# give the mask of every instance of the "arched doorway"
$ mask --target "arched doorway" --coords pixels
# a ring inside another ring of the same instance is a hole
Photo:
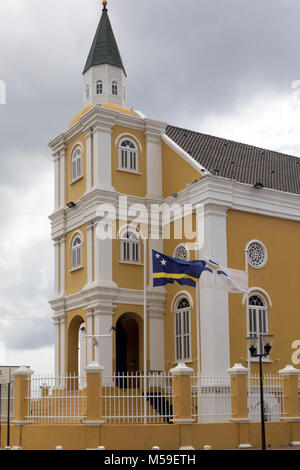
[[[116,326],[116,374],[127,374],[136,373],[139,369],[140,366],[139,361],[139,328],[138,323],[132,314],[127,313],[121,316],[118,320]]]
[[[83,346],[83,342],[82,337],[84,334],[83,326],[84,328],[84,319],[80,316],[75,316],[71,321],[68,330],[68,350],[67,359],[68,357],[67,366],[67,374],[78,377],[80,374],[79,368],[82,358],[83,360],[83,350],[81,351],[82,355],[80,355],[80,346]],[[82,363],[81,366],[82,369]]]

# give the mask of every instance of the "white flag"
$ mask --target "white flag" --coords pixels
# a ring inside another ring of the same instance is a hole
[[[246,293],[248,290],[248,272],[229,268],[226,268],[223,267],[211,260],[208,260],[205,268],[201,275],[200,280],[200,287],[207,287],[216,289],[231,293]]]

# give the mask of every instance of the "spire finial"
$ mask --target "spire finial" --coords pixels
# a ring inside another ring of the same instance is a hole
[[[107,0],[102,0],[103,10],[106,11],[107,9]]]

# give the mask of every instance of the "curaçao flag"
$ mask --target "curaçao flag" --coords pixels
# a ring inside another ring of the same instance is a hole
[[[187,285],[195,287],[206,265],[206,261],[199,260],[187,262],[176,259],[163,254],[152,249],[153,263],[153,287],[163,286],[169,283],[174,283],[175,281],[182,285]]]

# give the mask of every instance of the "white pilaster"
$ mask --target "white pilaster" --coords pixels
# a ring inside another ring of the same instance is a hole
[[[65,376],[66,372],[66,353],[65,348],[66,340],[65,342],[66,336],[66,317],[64,313],[61,317],[60,322],[60,372],[61,376]]]
[[[91,190],[92,186],[92,143],[93,135],[92,130],[89,130],[86,134],[86,191],[88,192]]]
[[[65,238],[62,238],[60,241],[60,291],[61,295],[64,295],[65,293]]]
[[[93,334],[93,313],[92,309],[88,308],[86,308],[86,314],[87,322],[86,320],[87,330],[86,332],[88,336],[94,335]],[[90,364],[93,360],[93,341],[91,337],[87,337],[87,364]]]
[[[55,318],[54,320],[54,324],[55,344],[55,377],[58,377],[60,373],[60,322],[59,320]]]
[[[89,224],[87,227],[87,283],[88,285],[92,283],[93,281],[93,224]]]
[[[60,195],[60,160],[58,156],[54,159],[54,209],[55,211],[59,209]]]
[[[60,165],[59,163],[60,169],[60,198],[59,205],[62,210],[65,206],[66,201],[64,200],[66,199],[65,194],[66,191],[65,190],[66,185],[65,178],[65,168],[66,152],[64,151],[63,150],[60,154]]]
[[[228,297],[228,293],[209,288],[201,288],[201,279],[200,281],[200,318],[201,340],[201,374],[205,376],[219,376],[226,375],[226,371],[230,366],[229,318]],[[202,216],[202,222],[198,219],[198,241],[203,240],[204,235],[204,245],[200,252],[223,266],[227,266],[227,244],[226,221],[227,207],[207,203],[204,207],[204,212]],[[201,233],[204,228],[204,234]]]
[[[146,198],[153,199],[162,199],[162,144],[160,135],[155,135],[150,132],[146,131],[146,150],[147,172],[147,193]]]
[[[99,307],[94,308],[94,326],[96,338],[95,347],[95,361],[102,365],[104,368],[104,376],[112,377],[112,350],[113,346],[112,329],[112,321],[114,310],[111,306],[104,305]],[[97,335],[103,336],[98,338]]]
[[[59,262],[60,252],[59,254],[60,246],[59,241],[56,241],[54,244],[54,290],[56,297],[59,293]]]
[[[94,274],[95,282],[101,281],[101,284],[106,285],[113,285],[113,262],[112,243],[112,239],[108,239],[104,240],[98,237],[97,230],[97,223],[95,223],[94,230]]]
[[[111,129],[105,128],[97,127],[94,129],[93,146],[93,157],[94,179],[94,186],[97,188],[108,191],[114,191],[111,182],[112,177],[111,162]]]

